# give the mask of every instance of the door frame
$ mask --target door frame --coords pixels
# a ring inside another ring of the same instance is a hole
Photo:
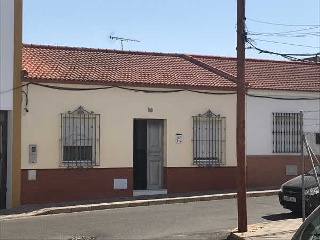
[[[7,167],[8,162],[7,164],[8,158],[7,160],[8,140],[8,113],[9,112],[0,110],[0,116],[1,114],[0,120],[0,126],[2,129],[1,134],[2,134],[0,143],[2,146],[2,150],[0,158],[1,158],[0,165],[1,163],[0,174],[0,209],[6,209],[7,181],[7,174],[8,176]],[[1,120],[2,118],[3,120],[2,122]]]

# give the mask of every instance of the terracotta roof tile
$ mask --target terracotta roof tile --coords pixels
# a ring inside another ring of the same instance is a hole
[[[210,56],[144,52],[68,47],[24,44],[23,49],[23,68],[27,74],[23,76],[25,80],[46,82],[77,83],[87,83],[113,85],[130,85],[166,87],[185,87],[215,89],[228,89],[236,87],[232,81],[236,76],[236,58]],[[246,59],[246,79],[251,89],[295,90],[300,91],[320,91],[320,65],[309,63],[255,59]]]
[[[246,59],[245,65],[246,71],[246,81],[248,82],[251,89],[260,89],[283,90],[310,91],[320,91],[320,64],[310,63],[305,63],[289,61],[266,60],[260,59]],[[191,55],[196,59],[203,62],[208,65],[219,69],[231,75],[236,76],[237,72],[236,63],[236,58],[220,57],[211,56]]]
[[[44,82],[48,81],[65,82],[85,82],[124,85],[148,85],[205,88],[226,88],[235,87],[235,84],[216,74],[209,72],[203,68],[181,58],[179,54],[152,53],[97,49],[64,47],[56,46],[29,45],[25,44],[23,47],[23,68],[27,74],[23,77],[27,80],[36,80]]]

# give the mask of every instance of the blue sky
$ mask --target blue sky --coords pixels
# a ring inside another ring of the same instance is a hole
[[[85,0],[24,0],[23,21],[23,40],[26,43],[117,49],[121,49],[120,42],[110,40],[109,35],[120,37],[140,40],[140,42],[124,42],[124,50],[128,50],[206,54],[228,56],[236,56],[236,0]],[[246,0],[247,31],[258,35],[248,35],[259,48],[276,52],[289,53],[313,53],[320,52],[320,0]],[[257,58],[270,58],[281,59],[283,58],[267,54],[260,54],[255,50],[247,49],[246,57]],[[252,20],[291,25],[308,25],[306,26],[285,26],[260,23]],[[285,44],[275,43],[280,42]]]

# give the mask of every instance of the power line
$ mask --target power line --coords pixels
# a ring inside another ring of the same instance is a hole
[[[280,34],[270,33],[254,32],[248,32],[248,35],[255,36],[273,37],[287,37],[294,38],[292,37],[302,38],[312,36],[316,37],[320,37],[320,33],[316,33],[312,32],[308,33],[294,34]]]
[[[290,100],[288,101],[293,100],[320,100],[320,97],[316,97],[312,98],[308,97],[294,97],[290,98],[290,97],[272,96],[260,95],[251,94],[247,93],[246,95],[250,97],[260,98],[264,98],[278,100]]]
[[[318,32],[305,32],[303,31],[310,30],[310,28],[309,28],[302,30],[303,29],[293,31],[277,32],[258,32],[250,31],[249,30],[248,35],[268,36],[273,37],[273,36],[280,37],[299,37],[314,36],[319,37],[320,35],[320,31]],[[299,32],[301,32],[300,34],[296,34]],[[311,29],[313,29],[312,27]]]
[[[149,90],[134,88],[125,87],[117,86],[110,86],[100,87],[88,88],[68,87],[55,86],[46,84],[31,82],[25,85],[34,85],[38,86],[57,90],[74,91],[90,91],[108,89],[113,89],[115,88],[130,91],[136,92],[151,93],[169,93],[186,92],[190,92],[203,94],[212,95],[229,95],[236,94],[236,92],[212,92],[196,90],[186,89],[165,90]]]
[[[26,83],[28,84],[24,84],[20,86],[19,86],[6,90],[0,92],[0,95],[3,94],[10,92],[17,89],[22,88],[29,85],[31,83]]]
[[[209,95],[232,95],[237,93],[235,92],[220,92],[222,93],[196,90],[187,89],[165,90],[148,90],[135,88],[131,88],[118,86],[112,86],[96,87],[90,88],[68,87],[64,87],[38,83],[31,82],[14,88],[10,90],[12,90],[25,87],[26,86],[33,85],[37,86],[56,90],[71,91],[91,91],[107,89],[119,89],[136,92],[151,93],[171,93],[186,92],[190,92]],[[261,95],[252,94],[246,93],[247,97],[264,98],[279,100],[320,100],[320,96],[318,97],[289,97]],[[24,94],[28,95],[28,93],[24,91]],[[311,112],[320,112],[318,111],[308,111]],[[4,93],[4,92],[0,92],[0,94]],[[5,92],[8,92],[8,90],[6,91]]]
[[[299,29],[290,31],[286,31],[280,32],[270,33],[273,34],[285,34],[290,33],[303,32],[303,31],[315,29],[320,28],[320,26],[315,26],[317,27],[312,27]]]
[[[297,58],[300,57],[305,57],[316,56],[320,54],[320,52],[316,53],[304,53],[306,54],[300,53],[281,53],[272,51],[259,48],[255,46],[252,42],[253,42],[251,39],[247,38],[247,44],[249,44],[248,50],[249,49],[254,49],[258,51],[260,53],[264,53],[273,55],[277,55],[285,58],[289,60],[302,61],[304,61],[304,59]]]
[[[253,39],[251,40],[258,41],[272,43],[280,44],[285,45],[295,46],[302,47],[311,48],[320,49],[320,46],[318,47],[307,45],[297,44],[291,43],[281,42],[269,40],[261,39]]]
[[[319,29],[320,27],[320,26],[315,26],[317,27],[311,27],[294,30],[290,31],[272,32],[254,32],[249,31],[248,34],[248,35],[252,35],[265,36],[271,37],[275,36],[280,37],[299,37],[314,36],[318,37],[320,36],[320,32],[304,32],[306,31],[314,29]],[[299,35],[293,33],[298,33],[301,32]]]
[[[246,29],[248,33],[246,35],[246,42],[249,46],[248,49],[254,49],[258,51],[259,53],[263,53],[280,56],[289,60],[300,61],[306,61],[305,59],[301,59],[297,57],[308,57],[319,56],[320,52],[314,53],[285,53],[275,52],[270,50],[262,49],[258,47],[254,46],[256,45],[255,41],[274,43],[278,44],[294,46],[311,48],[318,49],[320,49],[320,46],[318,47],[308,45],[296,44],[292,43],[275,41],[263,39],[261,39],[247,38],[250,33],[251,32]],[[317,26],[290,31],[283,32],[269,33],[272,34],[279,34],[283,33],[284,34],[293,33],[299,31],[304,31],[312,29],[319,28],[320,26],[320,25],[315,25]],[[300,25],[303,26],[307,26],[305,25]]]
[[[272,22],[262,21],[249,18],[247,18],[245,19],[253,22],[255,22],[264,24],[280,26],[293,27],[320,27],[320,25],[318,24],[288,24]]]

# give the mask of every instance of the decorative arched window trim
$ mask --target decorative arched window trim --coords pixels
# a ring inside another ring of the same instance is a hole
[[[60,156],[61,154],[61,162],[62,166],[66,166],[68,168],[80,168],[98,166],[100,163],[100,114],[96,114],[92,111],[89,111],[80,106],[78,108],[72,111],[68,111],[60,114],[61,130],[61,137],[60,141],[61,149]]]
[[[209,109],[207,112],[193,116],[193,140],[192,138],[193,146],[193,164],[201,166],[216,166],[225,165],[226,161],[226,118],[219,115],[215,114]]]

